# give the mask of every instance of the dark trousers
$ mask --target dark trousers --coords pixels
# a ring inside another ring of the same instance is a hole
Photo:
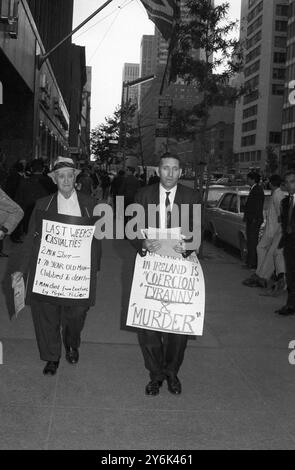
[[[286,277],[288,294],[287,305],[295,309],[295,235],[287,236],[284,243],[284,255],[286,267]]]
[[[260,221],[255,220],[251,222],[247,222],[246,226],[247,248],[247,263],[248,267],[256,269],[257,265],[257,253],[256,249],[258,244],[259,236],[259,230],[262,222]]]
[[[54,304],[36,301],[31,301],[31,308],[36,337],[41,360],[48,361],[57,361],[61,358],[62,340],[66,349],[73,348],[78,350],[81,340],[81,334],[86,318],[87,308],[78,306],[66,306],[62,307]]]
[[[144,357],[145,366],[149,371],[151,380],[163,380],[168,376],[176,376],[183,361],[183,360],[188,338],[186,335],[180,335],[168,333],[164,333],[150,330],[141,330],[138,334],[139,343]]]

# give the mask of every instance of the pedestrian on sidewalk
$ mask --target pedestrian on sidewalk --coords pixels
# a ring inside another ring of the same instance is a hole
[[[286,173],[285,178],[285,184],[289,195],[284,198],[282,202],[281,213],[282,236],[279,247],[283,248],[286,267],[286,275],[288,296],[286,305],[275,312],[285,316],[295,314],[295,168]]]
[[[6,235],[10,235],[15,229],[24,216],[24,213],[20,206],[15,202],[0,188],[0,257],[7,257],[8,255],[3,252],[3,242]]]
[[[249,287],[269,287],[270,294],[277,295],[285,289],[285,262],[282,248],[278,248],[282,233],[280,219],[281,203],[287,193],[281,189],[282,179],[279,175],[272,175],[269,179],[269,183],[272,193],[266,218],[266,222],[262,236],[257,246],[257,254],[258,262],[256,271],[254,275],[244,281],[243,284]]]
[[[63,224],[93,225],[92,219],[95,203],[92,198],[82,193],[77,193],[75,189],[76,178],[79,173],[72,158],[58,157],[54,165],[53,170],[49,175],[58,187],[56,193],[37,200],[30,221],[29,230],[19,260],[19,270],[12,275],[13,284],[21,279],[24,274],[28,274],[26,303],[31,307],[37,342],[41,359],[47,362],[43,371],[44,375],[54,375],[58,368],[61,355],[62,339],[66,350],[66,360],[71,364],[76,364],[79,359],[79,348],[81,340],[81,334],[85,321],[88,308],[95,303],[96,275],[100,263],[101,245],[97,239],[93,239],[91,253],[89,254],[91,269],[88,298],[81,300],[74,295],[62,296],[46,293],[42,295],[34,293],[33,285],[36,281],[34,277],[37,266],[41,243],[44,221]],[[57,252],[63,254],[62,247],[66,246],[67,240],[65,236],[63,238],[53,237],[49,231],[52,241],[52,251],[61,250]],[[50,279],[52,271],[47,271]],[[65,260],[63,258],[59,258],[60,263]],[[77,286],[72,280],[73,287]],[[54,244],[58,241],[63,244]],[[57,230],[60,234],[61,227]],[[69,273],[65,272],[64,277]]]
[[[149,204],[160,208],[160,212],[157,218],[156,227],[162,229],[176,227],[181,227],[182,204],[189,208],[189,225],[191,233],[193,228],[193,204],[200,204],[200,197],[198,192],[178,184],[182,171],[178,155],[167,153],[161,157],[159,165],[160,182],[140,189],[135,198],[135,202],[143,207],[146,218],[146,227],[148,227]],[[138,334],[139,343],[141,348],[146,368],[150,375],[150,380],[145,389],[145,394],[153,396],[158,394],[163,382],[166,378],[168,385],[168,390],[173,394],[177,395],[181,393],[182,389],[181,383],[177,375],[183,361],[188,338],[189,336],[185,335],[141,329]],[[157,240],[146,240],[136,239],[131,242],[141,256],[145,255],[147,251],[155,254],[162,244]],[[193,252],[186,249],[185,243],[181,241],[174,249],[185,258]],[[178,206],[177,222],[173,216],[173,206]]]
[[[247,182],[251,187],[245,207],[244,216],[244,220],[246,223],[247,251],[248,252],[247,259],[247,267],[256,270],[257,266],[257,253],[256,249],[258,244],[259,235],[259,231],[263,221],[264,190],[260,183],[261,176],[255,171],[248,173],[247,178]]]

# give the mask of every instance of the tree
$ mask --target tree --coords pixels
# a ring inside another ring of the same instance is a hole
[[[174,110],[174,117],[172,125],[172,134],[178,138],[190,138],[200,145],[200,153],[195,151],[195,171],[200,163],[205,163],[210,171],[210,162],[207,141],[207,131],[210,112],[214,106],[234,102],[241,93],[241,89],[234,89],[228,86],[229,79],[240,70],[243,59],[243,50],[239,41],[230,37],[239,22],[228,20],[229,3],[227,2],[215,7],[211,0],[187,0],[186,4],[188,11],[187,19],[176,26],[171,59],[170,81],[174,81],[179,77],[188,85],[193,85],[196,89],[196,95],[198,95],[198,102],[189,111]],[[203,50],[202,59],[195,51]],[[195,188],[198,183],[196,170]],[[202,189],[202,181],[198,181]]]
[[[123,137],[121,137],[121,144],[123,143],[126,149],[131,151],[138,144],[138,130],[132,126],[132,120],[135,114],[136,106],[130,103],[125,103],[121,113],[121,107],[117,106],[113,115],[105,118],[105,122],[93,129],[91,133],[91,152],[100,163],[108,164],[113,158],[113,153],[111,147],[111,141],[119,142],[120,136],[120,130],[122,130]]]
[[[174,116],[172,124],[172,133],[179,138],[191,138],[194,143],[194,151],[195,189],[199,187],[203,203],[206,204],[209,186],[209,178],[211,166],[207,135],[210,112],[216,104],[221,105],[234,102],[244,92],[243,88],[238,89],[229,87],[229,79],[241,70],[243,62],[243,47],[238,40],[232,38],[231,35],[238,25],[238,21],[228,21],[229,2],[224,3],[215,7],[211,0],[186,0],[187,14],[185,20],[177,24],[174,37],[171,43],[171,60],[170,81],[176,81],[177,78],[181,78],[185,84],[195,86],[198,102],[189,110],[174,110]],[[208,174],[205,196],[203,198],[203,183],[205,166]],[[202,54],[197,54],[196,51],[202,51]]]

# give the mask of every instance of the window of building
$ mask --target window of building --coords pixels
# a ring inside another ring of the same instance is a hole
[[[261,161],[261,150],[258,150],[257,153],[257,161]]]
[[[257,100],[259,96],[259,94],[258,90],[256,90],[244,96],[243,101],[244,105],[246,105],[253,101]]]
[[[285,64],[286,60],[286,53],[280,52],[274,52],[274,63],[281,63]]]
[[[269,143],[272,144],[280,144],[281,142],[281,132],[270,132],[269,137]]]
[[[248,136],[242,137],[241,142],[241,146],[244,147],[248,146],[255,145],[256,139],[256,134],[253,134]]]
[[[258,87],[259,83],[259,75],[254,76],[252,79],[247,80],[245,83],[245,87],[250,89],[254,89]]]
[[[253,116],[257,115],[258,111],[258,105],[255,105],[248,108],[244,109],[243,114],[243,119],[246,119]]]
[[[249,36],[257,30],[262,24],[263,20],[262,15],[256,19],[247,29],[247,36]]]
[[[255,161],[256,157],[256,152],[254,151],[252,152],[251,153],[251,161]]]
[[[246,44],[246,48],[249,49],[257,44],[262,38],[262,32],[260,29],[251,39],[247,39]]]
[[[245,155],[246,154],[242,153],[240,155],[240,161],[243,162],[245,161]]]
[[[295,106],[291,106],[293,107],[285,108],[283,111],[283,118],[282,120],[283,124],[290,123],[291,123],[295,122]]]
[[[256,18],[259,13],[263,10],[263,0],[258,3],[258,5],[249,12],[247,19],[248,20],[248,24],[255,18]]]
[[[253,60],[257,58],[261,53],[261,47],[260,45],[258,46],[246,55],[246,59],[245,62],[248,63]]]
[[[242,124],[242,132],[247,132],[255,130],[257,127],[257,119],[246,122]]]
[[[246,152],[245,155],[245,162],[249,162],[250,160],[250,152]]]
[[[246,78],[250,75],[258,71],[260,67],[260,60],[257,60],[257,61],[250,65],[244,69],[244,74]]]
[[[284,48],[286,48],[287,44],[287,37],[285,36],[275,36],[275,40],[274,43],[275,47]]]
[[[279,16],[284,16],[288,17],[289,13],[289,7],[288,5],[278,4],[276,7],[276,15]]]
[[[248,7],[249,9],[256,4],[258,0],[249,0],[248,5]]]
[[[284,84],[273,84],[272,87],[272,94],[275,95],[284,95]]]
[[[275,22],[275,31],[286,32],[287,32],[288,24],[288,22],[287,21],[277,20]]]
[[[285,80],[286,74],[286,69],[284,68],[274,68],[273,71],[273,79],[284,80]]]

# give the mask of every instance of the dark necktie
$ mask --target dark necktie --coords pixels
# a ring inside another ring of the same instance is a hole
[[[165,208],[166,222],[166,228],[171,228],[171,209],[170,200],[169,198],[170,192],[166,192]]]
[[[294,206],[294,202],[293,195],[290,195],[289,205],[288,214],[288,225],[287,232],[290,233],[292,232],[292,218]]]

